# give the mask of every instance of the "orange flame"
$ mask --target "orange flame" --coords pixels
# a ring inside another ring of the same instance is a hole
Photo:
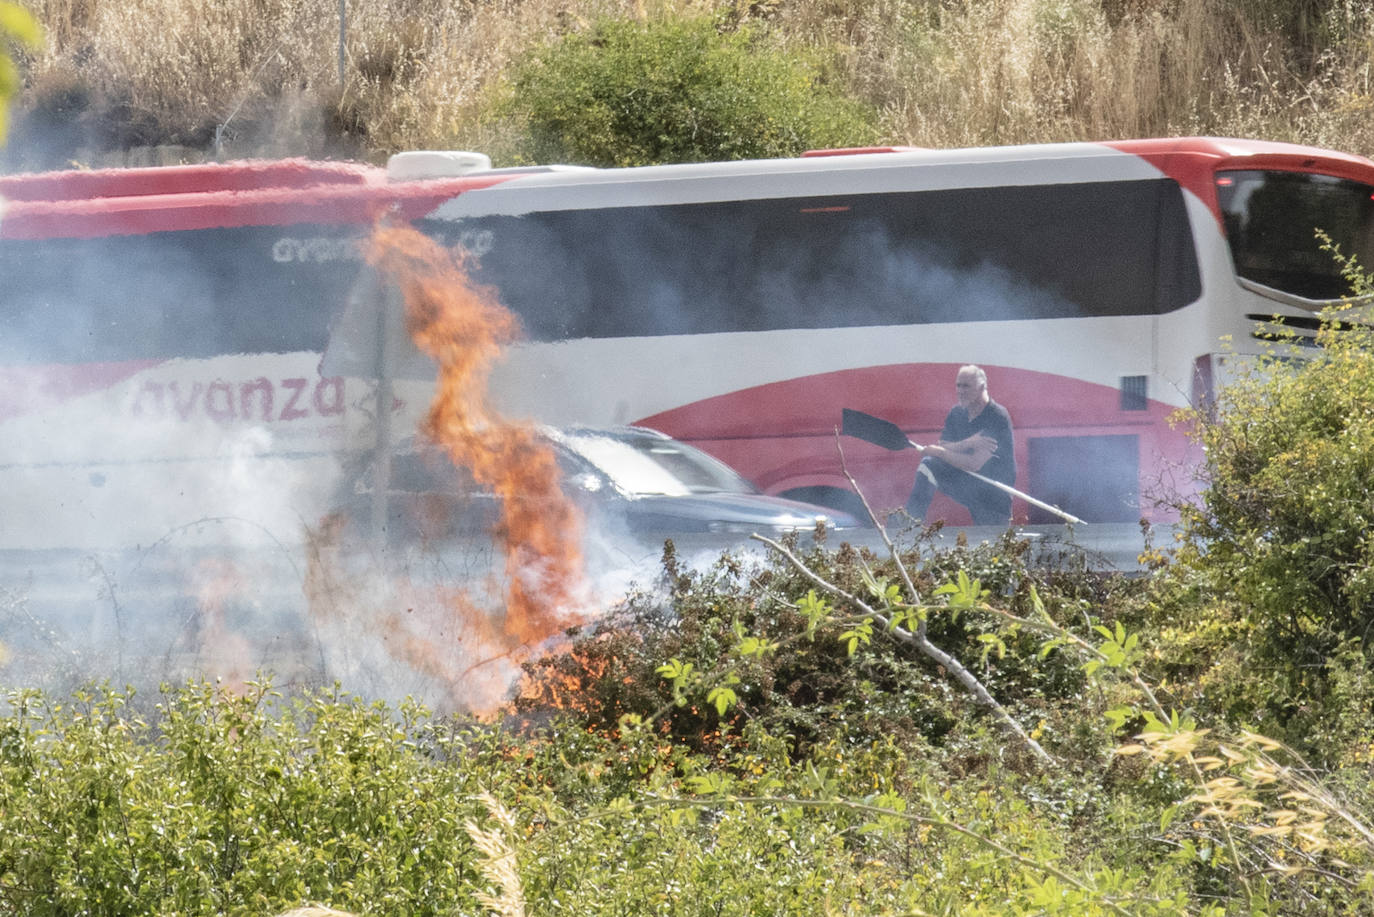
[[[244,635],[231,629],[226,622],[226,603],[245,592],[240,573],[231,560],[212,558],[200,561],[194,569],[198,607],[202,623],[196,652],[206,673],[221,679],[225,689],[233,693],[243,693],[252,670],[253,649]]]
[[[590,644],[574,644],[555,659],[549,658],[536,665],[527,663],[518,688],[517,700],[527,707],[555,709],[576,714],[588,714],[597,708],[597,702],[591,699],[590,690],[606,676],[611,667],[610,658],[592,653]]]
[[[514,423],[493,412],[487,394],[488,374],[504,347],[519,337],[516,317],[498,303],[492,290],[474,285],[450,252],[414,229],[381,225],[374,233],[367,250],[367,261],[396,282],[405,300],[407,328],[417,346],[437,362],[439,370],[436,393],[421,430],[444,448],[454,463],[471,471],[474,480],[500,498],[501,520],[492,534],[504,553],[504,623],[488,645],[506,654],[535,645],[561,632],[581,610],[586,592],[581,553],[583,520],[576,506],[563,494],[555,454],[530,423]],[[396,639],[395,652],[437,676],[448,671],[431,649],[414,640]],[[469,619],[468,632],[481,634],[486,615],[470,601],[453,601],[452,614]]]

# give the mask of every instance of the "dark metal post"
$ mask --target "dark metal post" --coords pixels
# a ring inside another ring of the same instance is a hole
[[[347,0],[339,0],[339,29],[338,52],[338,76],[341,90],[344,86],[345,76],[346,34],[347,30],[346,19],[346,10]]]
[[[394,399],[389,362],[392,346],[389,336],[388,310],[404,308],[399,291],[394,282],[383,282],[378,301],[376,332],[377,337],[375,447],[371,516],[373,544],[379,554],[387,550],[388,505],[391,477],[391,416]]]

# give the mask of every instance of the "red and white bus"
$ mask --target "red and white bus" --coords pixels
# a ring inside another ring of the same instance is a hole
[[[379,212],[406,219],[457,251],[521,318],[527,336],[496,369],[493,391],[505,412],[554,424],[643,424],[703,447],[770,492],[853,509],[834,437],[844,407],[892,419],[919,442],[938,438],[959,364],[978,363],[1016,426],[1017,488],[1093,522],[1130,522],[1151,513],[1148,494],[1188,451],[1168,415],[1206,395],[1227,354],[1257,352],[1280,315],[1288,332],[1312,333],[1317,311],[1345,294],[1337,263],[1317,246],[1316,228],[1367,263],[1374,257],[1374,161],[1290,144],[1195,138],[952,150],[827,150],[795,159],[604,170],[569,167],[493,170],[471,155],[401,154],[388,170],[336,163],[246,163],[0,178],[0,427],[0,474],[7,492],[0,547],[84,546],[110,536],[152,540],[172,526],[225,515],[251,517],[278,537],[311,513],[332,484],[338,455],[376,444],[378,390],[395,390],[400,409],[385,426],[405,435],[423,408],[433,368],[402,342],[394,302],[362,273],[359,246]],[[903,505],[919,457],[845,440],[846,464],[878,507]],[[962,507],[938,501],[930,515],[966,523]],[[1055,521],[1018,500],[1016,521]]]
[[[242,537],[297,540],[301,521],[317,514],[360,397],[345,379],[321,377],[318,367],[332,317],[346,299],[357,275],[357,243],[381,212],[416,218],[459,191],[484,182],[392,184],[381,170],[358,165],[292,161],[0,176],[0,468],[5,510],[0,516],[0,550],[145,546],[199,519],[235,520]]]

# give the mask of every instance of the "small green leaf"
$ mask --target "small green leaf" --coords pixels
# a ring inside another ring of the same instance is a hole
[[[725,793],[733,784],[733,778],[729,775],[716,771],[707,774],[694,776],[687,778],[686,783],[690,790],[697,795],[715,795]]]
[[[724,686],[717,686],[709,691],[707,695],[707,702],[714,705],[718,715],[723,716],[737,701],[737,694],[732,688]]]
[[[1135,715],[1135,710],[1129,706],[1121,706],[1104,711],[1104,715],[1113,733],[1119,732],[1124,727],[1127,720]]]
[[[657,667],[654,671],[666,680],[671,681],[683,679],[690,675],[694,667],[690,662],[684,663],[676,657]]]

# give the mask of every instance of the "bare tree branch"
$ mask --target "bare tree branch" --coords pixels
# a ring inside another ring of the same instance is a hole
[[[765,544],[783,557],[805,576],[826,592],[856,607],[879,623],[899,641],[914,647],[941,666],[974,697],[991,710],[1006,730],[1016,735],[1044,764],[1055,764],[1054,759],[1039,745],[992,695],[976,676],[954,656],[946,652],[930,641],[921,628],[914,632],[893,624],[891,618],[815,573],[787,547],[772,539],[754,533],[752,538]]]

